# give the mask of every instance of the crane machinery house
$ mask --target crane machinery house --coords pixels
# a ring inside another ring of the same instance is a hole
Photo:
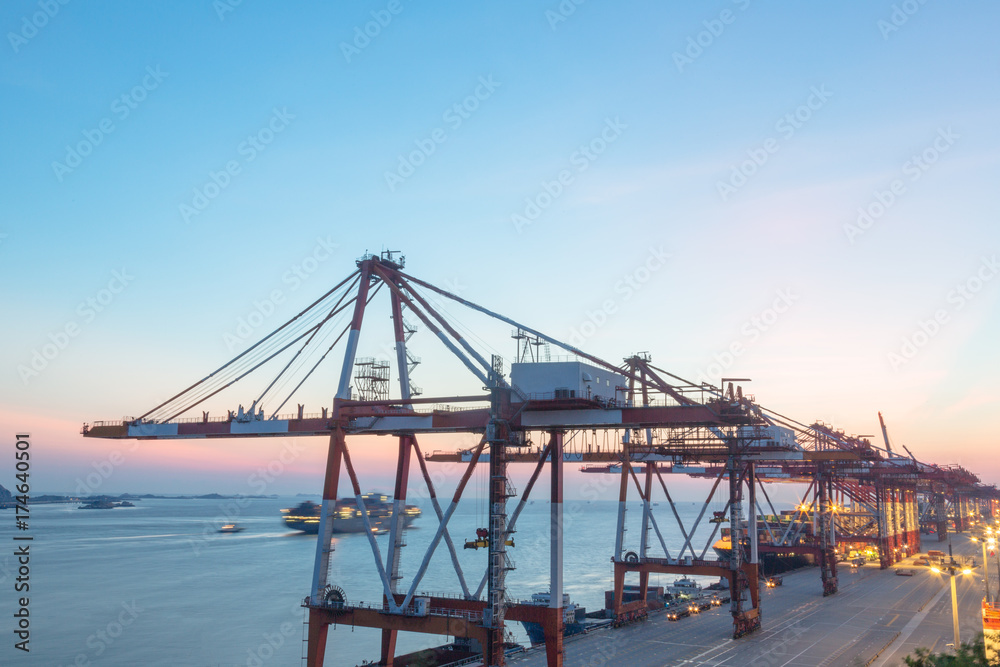
[[[623,375],[580,361],[558,361],[556,362],[512,363],[510,373],[511,383],[522,391],[530,399],[587,399],[610,405],[624,405],[627,394],[627,382]]]
[[[778,425],[770,425],[765,427],[745,426],[740,427],[740,436],[751,441],[753,446],[773,448],[796,449],[800,448],[797,443],[794,430]]]

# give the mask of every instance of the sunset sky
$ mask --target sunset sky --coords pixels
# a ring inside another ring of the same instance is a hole
[[[759,402],[807,424],[820,419],[854,434],[879,434],[877,411],[884,413],[892,439],[926,462],[962,464],[988,483],[1000,482],[994,418],[999,408],[1000,95],[997,3],[850,1],[790,5],[741,0],[702,3],[598,2],[421,3],[404,0],[340,3],[50,3],[15,0],[0,5],[0,84],[3,88],[0,254],[5,343],[0,350],[0,430],[12,453],[14,433],[32,433],[34,490],[71,493],[96,472],[94,493],[255,493],[254,473],[291,451],[265,493],[319,492],[326,440],[98,441],[80,436],[82,422],[137,416],[217,368],[348,275],[365,251],[402,250],[409,272],[615,363],[636,351],[649,351],[656,365],[694,381],[743,376]],[[474,392],[481,386],[423,329],[410,345],[422,360],[412,378],[429,396]],[[358,439],[356,456],[371,488],[390,489],[392,442]],[[446,307],[490,351],[514,357],[510,328]],[[331,403],[341,365],[337,356],[322,366],[299,399],[311,413]],[[362,356],[380,356],[391,334],[387,297],[380,293],[366,322]],[[215,415],[252,401],[259,385],[221,396],[209,408]],[[427,438],[424,451],[468,445],[474,437]],[[0,484],[11,487],[13,456],[2,455]]]

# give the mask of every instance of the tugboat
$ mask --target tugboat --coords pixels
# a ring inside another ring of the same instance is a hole
[[[332,513],[332,533],[365,533],[364,518],[354,498],[342,498],[337,501]],[[318,534],[321,510],[321,506],[310,501],[306,501],[293,508],[282,509],[284,523],[289,528],[309,534]],[[391,496],[374,493],[369,493],[362,496],[372,531],[378,535],[389,531],[393,513],[393,504]],[[420,508],[414,505],[406,505],[402,511],[403,528],[408,527],[421,513]]]

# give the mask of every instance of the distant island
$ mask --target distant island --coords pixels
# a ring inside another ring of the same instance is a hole
[[[95,500],[79,507],[78,509],[111,509],[123,507],[136,507],[133,503],[129,501],[116,502],[107,500]]]
[[[278,499],[279,495],[248,495],[238,494],[226,495],[215,493],[199,495],[176,495],[136,494],[126,493],[115,496],[111,495],[98,495],[78,496],[47,494],[31,496],[29,500],[30,504],[83,503],[91,504],[100,503],[112,503],[111,507],[119,506],[124,507],[135,506],[129,501],[136,501],[152,499],[205,500],[256,499]],[[0,509],[14,508],[16,502],[10,492],[0,484]],[[89,507],[85,509],[107,509],[108,507]]]

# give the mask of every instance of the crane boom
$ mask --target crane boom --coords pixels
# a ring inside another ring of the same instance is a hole
[[[882,415],[879,410],[878,414],[882,432],[886,447],[887,451],[892,455],[892,450],[890,444],[886,426]]]

